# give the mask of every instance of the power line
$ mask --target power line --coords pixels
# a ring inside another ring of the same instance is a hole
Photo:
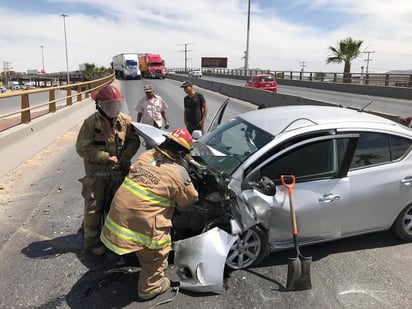
[[[182,43],[184,44],[179,44],[177,45],[184,46],[184,50],[178,51],[180,52],[184,52],[185,54],[184,61],[185,59],[185,72],[187,72],[187,60],[192,58],[188,58],[187,55],[188,51],[189,52],[193,50],[188,50],[187,47],[188,45],[192,45],[195,43]]]

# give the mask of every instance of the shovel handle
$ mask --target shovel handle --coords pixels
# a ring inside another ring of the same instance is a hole
[[[283,186],[288,190],[290,207],[291,216],[292,230],[294,236],[298,235],[297,225],[295,209],[294,204],[293,193],[293,189],[295,185],[296,181],[295,176],[293,175],[281,175],[281,181]]]
[[[281,175],[281,182],[283,186],[287,189],[290,196],[293,195],[293,189],[295,185],[296,181],[295,176],[293,175]]]

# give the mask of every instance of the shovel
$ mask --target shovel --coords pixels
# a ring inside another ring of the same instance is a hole
[[[281,175],[281,181],[283,185],[288,191],[290,207],[294,246],[297,254],[296,258],[289,258],[288,263],[288,269],[286,289],[288,291],[294,291],[310,289],[312,288],[311,279],[310,269],[312,260],[312,257],[305,257],[301,254],[297,240],[298,231],[297,226],[296,216],[293,197],[293,189],[295,185],[295,177],[292,175]]]

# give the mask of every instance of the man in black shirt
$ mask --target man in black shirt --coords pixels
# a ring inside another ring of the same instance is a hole
[[[199,130],[204,131],[204,125],[206,118],[208,110],[206,102],[204,96],[200,93],[194,91],[193,87],[192,82],[185,80],[181,86],[184,90],[187,95],[184,99],[184,121],[188,131],[191,133],[195,130]]]

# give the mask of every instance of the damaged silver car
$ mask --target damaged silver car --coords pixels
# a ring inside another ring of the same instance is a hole
[[[233,269],[240,269],[259,264],[269,253],[293,247],[287,191],[281,186],[280,175],[287,174],[297,177],[294,193],[301,245],[317,243],[362,234],[391,229],[400,239],[412,241],[412,129],[384,118],[367,113],[338,107],[308,106],[289,106],[250,111],[220,125],[227,105],[228,99],[216,114],[207,133],[194,143],[192,156],[186,166],[199,193],[199,201],[191,207],[175,210],[173,235],[175,254],[175,264],[178,268],[182,287],[194,291],[218,291],[222,288],[224,264]],[[152,146],[160,144],[166,132],[138,123],[133,123],[139,134]]]

